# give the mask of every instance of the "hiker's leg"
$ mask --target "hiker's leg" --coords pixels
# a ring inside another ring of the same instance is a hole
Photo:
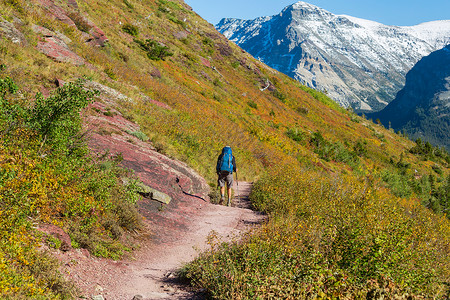
[[[219,174],[218,177],[218,185],[220,189],[221,199],[220,197],[219,204],[223,204],[223,203],[225,199],[225,187],[226,181],[225,183],[225,178]]]
[[[227,205],[230,206],[231,206],[231,202],[232,192],[231,190],[233,182],[233,175],[229,173],[226,179],[227,187],[227,194],[228,198]]]
[[[225,186],[221,186],[220,189],[221,197],[220,204],[222,204],[223,200],[224,202],[225,196]]]

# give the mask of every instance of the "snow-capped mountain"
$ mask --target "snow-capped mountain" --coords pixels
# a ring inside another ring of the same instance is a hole
[[[407,132],[408,136],[413,139],[419,138],[437,145],[443,146],[450,151],[450,44],[444,48],[434,52],[420,60],[406,75],[406,83],[403,89],[399,91],[395,99],[387,106],[382,110],[373,114],[368,114],[368,118],[378,119],[387,127]]]
[[[450,20],[429,22],[414,26],[389,26],[371,21],[343,15],[335,15],[316,6],[303,2],[299,2],[287,7],[278,15],[258,18],[253,20],[223,19],[215,26],[219,31],[242,48],[268,65],[290,76],[311,87],[328,92],[329,96],[345,107],[350,106],[361,111],[378,111],[387,105],[404,85],[406,73],[423,57],[445,46],[450,43]]]

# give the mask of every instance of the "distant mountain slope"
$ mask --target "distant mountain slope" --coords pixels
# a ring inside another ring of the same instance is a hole
[[[406,76],[406,85],[397,95],[397,96],[386,108],[379,112],[374,114],[368,116],[375,119],[378,118],[386,126],[390,126],[396,130],[404,130],[412,139],[420,138],[428,141],[434,144],[443,146],[450,151],[450,44],[444,48],[429,55],[418,62]]]
[[[450,43],[450,21],[436,21],[409,27],[388,26],[375,22],[342,15],[336,15],[313,5],[303,2],[299,2],[285,8],[280,14],[269,17],[262,17],[252,20],[223,19],[215,27],[228,38],[265,63],[313,88],[328,92],[329,96],[342,105],[365,111],[378,111],[388,104],[404,84],[404,77],[414,64],[424,56]]]

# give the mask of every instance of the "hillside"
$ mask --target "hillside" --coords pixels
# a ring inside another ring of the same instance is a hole
[[[260,17],[253,20],[222,19],[215,27],[232,41],[270,66],[298,80],[306,85],[322,91],[326,91],[327,95],[344,107],[351,107],[360,112],[371,112],[381,110],[394,98],[396,93],[403,87],[406,73],[424,56],[443,47],[449,43],[450,21],[438,21],[425,23],[414,26],[390,26],[367,20],[344,15],[337,15],[311,4],[300,1],[287,7],[277,15]]]
[[[406,83],[404,88],[398,93],[396,97],[388,106],[378,113],[368,115],[368,117],[379,120],[387,127],[391,126],[394,130],[406,132],[411,139],[415,139],[419,138],[430,143],[444,147],[448,150],[450,149],[450,138],[448,134],[450,123],[450,87],[449,83],[450,77],[450,45],[428,55],[418,62],[406,76]]]
[[[239,243],[221,243],[211,238],[211,249],[186,268],[183,276],[212,297],[230,299],[259,297],[314,298],[323,295],[340,295],[355,298],[378,292],[391,296],[420,295],[445,298],[449,275],[449,158],[447,153],[435,151],[426,155],[411,150],[419,145],[339,106],[324,94],[311,89],[267,66],[226,39],[182,1],[157,0],[67,1],[38,0],[34,1],[8,0],[0,3],[0,136],[0,296],[7,299],[22,298],[58,299],[79,296],[58,268],[57,262],[44,249],[84,249],[94,256],[117,260],[132,253],[152,230],[181,230],[194,207],[192,198],[215,202],[217,195],[215,162],[223,146],[230,145],[237,159],[240,180],[255,181],[255,187],[250,197],[254,206],[269,215],[269,222]],[[60,234],[51,234],[41,228],[52,228]]]

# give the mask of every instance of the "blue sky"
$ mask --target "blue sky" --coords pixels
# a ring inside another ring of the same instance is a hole
[[[305,1],[329,11],[335,14],[343,14],[379,22],[388,25],[409,26],[429,21],[450,19],[450,0],[311,0]],[[210,23],[215,24],[219,22],[222,17],[230,17],[244,19],[253,19],[260,16],[269,16],[277,14],[285,7],[298,1],[294,0],[200,0],[185,0],[196,12]]]

